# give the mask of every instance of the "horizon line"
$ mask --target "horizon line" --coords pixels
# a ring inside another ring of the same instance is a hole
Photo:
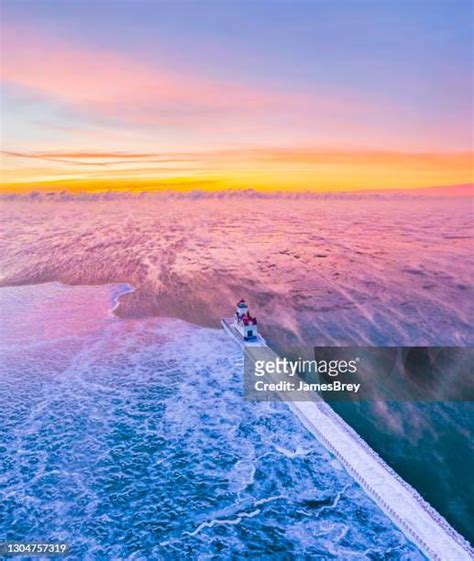
[[[163,187],[159,188],[131,189],[124,188],[118,189],[95,189],[78,190],[58,189],[49,191],[34,189],[22,191],[15,190],[11,191],[0,189],[0,198],[35,198],[61,196],[80,197],[109,196],[113,195],[134,196],[138,197],[146,195],[177,195],[185,197],[191,195],[199,195],[203,197],[215,198],[220,195],[237,196],[241,195],[267,197],[307,197],[330,196],[335,197],[347,195],[353,196],[360,195],[411,195],[434,195],[464,197],[474,197],[474,183],[450,184],[409,188],[411,187],[389,188],[366,188],[339,190],[325,190],[303,189],[287,190],[234,187],[210,190],[195,188],[200,182],[190,182],[188,190],[182,188],[176,189]]]

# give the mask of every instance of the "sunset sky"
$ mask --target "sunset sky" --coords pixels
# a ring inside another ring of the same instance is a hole
[[[1,37],[2,133],[2,182],[4,191],[144,189],[158,188],[195,189],[254,188],[258,189],[330,191],[383,188],[403,188],[468,183],[472,181],[472,6],[470,0],[401,2],[385,0],[234,1],[49,1],[3,0]]]

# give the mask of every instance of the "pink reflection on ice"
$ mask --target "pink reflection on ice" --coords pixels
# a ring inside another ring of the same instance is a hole
[[[136,290],[122,297],[117,312],[120,317],[171,316],[204,325],[217,326],[238,297],[245,296],[262,322],[262,331],[271,341],[286,345],[295,343],[316,344],[472,344],[472,281],[473,259],[471,198],[378,196],[294,199],[281,198],[261,199],[251,197],[176,199],[169,197],[118,200],[36,201],[7,201],[3,207],[6,236],[1,248],[3,285],[60,281],[71,284],[130,283]]]

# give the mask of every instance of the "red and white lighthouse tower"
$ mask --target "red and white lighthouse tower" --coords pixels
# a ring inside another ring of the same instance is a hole
[[[258,331],[257,323],[257,319],[251,316],[247,304],[242,298],[237,304],[236,309],[234,324],[237,329],[241,334],[245,341],[256,339]]]

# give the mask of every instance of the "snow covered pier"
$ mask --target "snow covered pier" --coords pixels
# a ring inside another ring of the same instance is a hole
[[[474,553],[469,543],[449,525],[447,521],[421,497],[419,493],[394,472],[330,406],[315,394],[315,402],[297,401],[297,393],[282,392],[278,395],[298,417],[304,426],[321,441],[386,514],[420,550],[426,554],[429,559],[439,561],[473,561]],[[274,361],[278,356],[268,347],[242,346],[247,359]],[[268,375],[269,380],[277,382],[279,380]]]

